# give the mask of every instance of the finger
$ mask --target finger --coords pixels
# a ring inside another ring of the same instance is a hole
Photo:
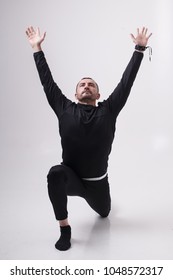
[[[144,34],[145,32],[145,26],[144,28],[143,26],[142,31],[141,33]]]
[[[44,40],[46,36],[46,32],[45,31],[42,37],[42,40]]]
[[[134,43],[136,43],[136,39],[134,35],[133,34],[129,34],[131,35],[131,39],[132,39]]]
[[[145,28],[144,33],[146,35],[148,31],[148,28]]]
[[[30,34],[30,27],[27,28],[27,33]]]
[[[27,32],[28,30],[28,34],[32,34],[33,31],[32,30],[33,27],[31,26],[32,27],[28,27]]]
[[[137,28],[137,33],[139,36],[140,30],[139,32],[139,28]]]
[[[30,28],[32,33],[35,33],[35,31],[32,25],[31,28]]]
[[[147,41],[152,35],[152,33],[150,33],[147,37]]]
[[[34,32],[32,31],[34,30],[32,26],[29,27],[30,33]]]
[[[133,34],[131,33],[130,35],[133,40],[135,40],[135,38]]]
[[[26,35],[29,37],[31,33],[29,26],[26,30]]]

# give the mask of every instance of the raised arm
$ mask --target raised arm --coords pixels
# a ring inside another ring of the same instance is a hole
[[[48,65],[43,52],[42,49],[41,45],[45,38],[46,34],[46,32],[44,32],[41,36],[39,28],[35,30],[32,26],[28,28],[27,27],[26,34],[29,42],[32,48],[34,53],[34,57],[39,76],[43,87],[50,105],[55,112],[58,117],[60,117],[63,112],[64,108],[71,104],[71,101],[64,96],[61,91],[57,84],[55,83]]]
[[[142,28],[141,32],[138,27],[137,31],[137,35],[135,36],[131,33],[131,37],[136,46],[135,47],[135,51],[132,56],[132,57],[125,70],[119,83],[107,100],[114,116],[116,117],[119,113],[125,104],[130,93],[131,89],[132,86],[135,80],[137,74],[140,67],[141,62],[143,58],[143,53],[145,50],[148,43],[148,41],[152,34],[151,32],[148,36],[147,34],[149,29],[146,28]]]

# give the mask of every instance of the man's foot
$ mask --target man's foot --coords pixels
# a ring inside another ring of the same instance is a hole
[[[68,224],[68,226],[60,226],[61,235],[60,236],[59,240],[56,242],[55,247],[57,249],[61,251],[63,251],[68,250],[71,246],[71,241],[70,243],[71,237],[71,228]]]

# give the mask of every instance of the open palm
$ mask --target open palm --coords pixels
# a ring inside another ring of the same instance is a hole
[[[133,41],[136,45],[145,46],[147,45],[148,41],[152,34],[151,32],[149,35],[147,34],[148,30],[147,28],[143,27],[141,31],[140,31],[138,27],[137,32],[136,38],[132,33],[131,36],[131,37]]]
[[[37,45],[41,45],[41,44],[44,40],[46,35],[45,31],[42,36],[40,33],[40,31],[38,27],[36,30],[31,26],[32,27],[27,28],[26,33],[26,34],[28,38],[28,40],[31,46],[33,47]]]

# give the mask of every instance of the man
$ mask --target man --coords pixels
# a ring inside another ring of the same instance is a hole
[[[67,196],[79,196],[85,199],[92,209],[98,213],[101,217],[107,217],[111,208],[111,201],[107,171],[108,165],[108,158],[111,151],[112,144],[114,137],[116,120],[119,113],[125,104],[136,76],[142,60],[144,52],[151,34],[147,35],[148,31],[146,27],[141,30],[137,29],[137,33],[136,37],[131,33],[131,37],[136,46],[131,59],[123,75],[121,80],[111,95],[103,102],[96,103],[100,97],[98,84],[90,77],[85,77],[80,80],[76,87],[76,95],[77,103],[71,101],[64,95],[54,81],[42,50],[41,45],[45,38],[46,34],[41,35],[38,28],[29,27],[26,31],[27,36],[34,53],[34,57],[39,76],[49,103],[58,118],[59,124],[59,130],[62,146],[62,163],[51,168],[47,176],[48,182],[48,192],[54,211],[56,219],[59,221],[60,229],[60,237],[54,246],[59,250],[68,250],[71,245],[71,228],[68,221],[67,202]]]

